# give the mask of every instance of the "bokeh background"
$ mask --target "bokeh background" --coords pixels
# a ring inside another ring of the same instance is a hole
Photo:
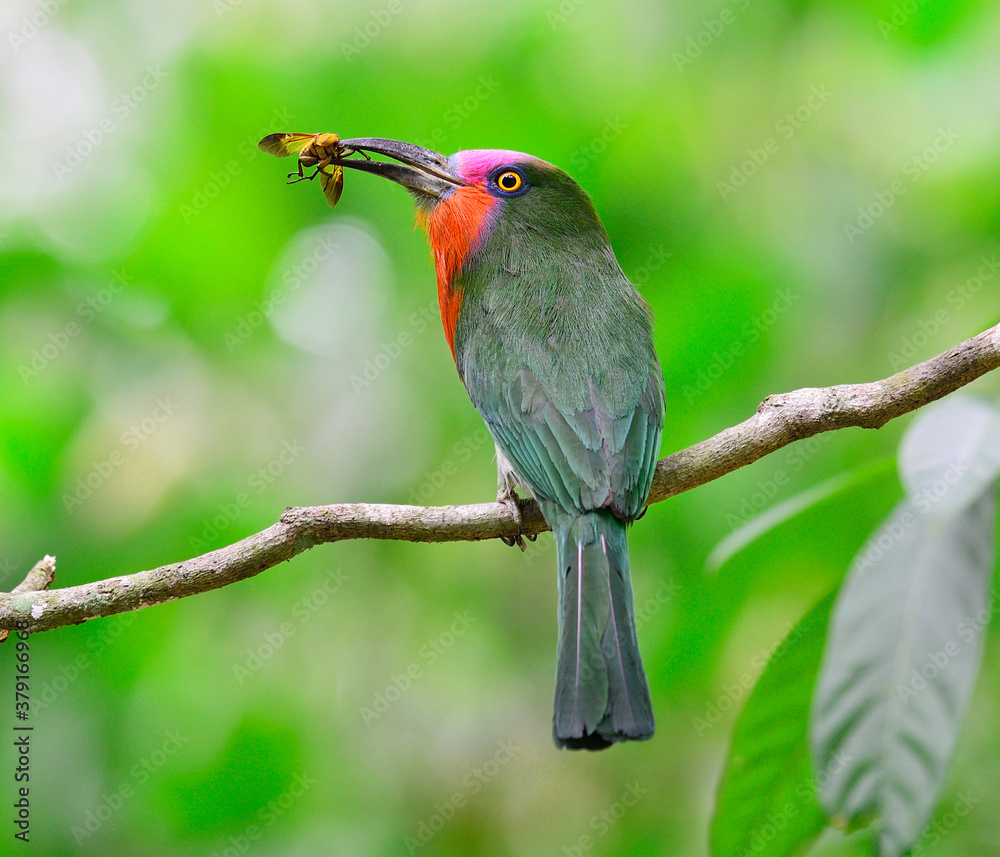
[[[564,2],[506,4],[236,0],[7,0],[0,9],[0,587],[8,589],[46,552],[58,556],[58,586],[82,583],[192,557],[270,526],[286,506],[349,501],[450,504],[491,500],[496,485],[492,446],[456,377],[437,314],[432,266],[405,192],[388,182],[349,172],[342,204],[331,211],[314,185],[284,186],[287,162],[257,152],[256,141],[275,130],[408,139],[446,152],[489,146],[529,151],[566,168],[593,195],[623,267],[652,305],[668,393],[663,455],[746,418],[767,393],[877,379],[997,323],[1000,288],[1000,16],[993,2]],[[556,630],[554,552],[548,535],[522,555],[498,543],[431,545],[365,541],[321,546],[254,579],[213,593],[33,637],[33,853],[188,855],[456,855],[705,854],[714,794],[737,710],[766,657],[805,610],[838,584],[854,552],[901,494],[891,460],[907,418],[874,432],[851,429],[795,445],[723,479],[652,508],[631,535],[639,633],[659,723],[655,739],[593,755],[556,752],[549,738]],[[993,633],[940,812],[970,791],[978,803],[926,853],[1000,855],[1000,647]],[[887,463],[707,572],[710,551],[746,520],[833,475],[882,461]],[[869,835],[829,833],[814,854],[865,854]],[[971,391],[996,400],[1000,380],[985,377]],[[11,686],[11,647],[0,652],[5,688]],[[5,795],[13,761],[4,747]]]

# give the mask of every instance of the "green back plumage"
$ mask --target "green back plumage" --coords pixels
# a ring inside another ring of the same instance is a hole
[[[455,353],[458,369],[472,399],[493,432],[497,442],[539,499],[548,498],[579,512],[608,507],[621,519],[632,520],[641,513],[650,487],[662,433],[664,401],[662,372],[652,343],[650,310],[620,269],[591,201],[573,180],[554,168],[525,170],[534,187],[523,196],[499,201],[491,214],[487,234],[467,260],[460,276],[464,297],[455,333]]]

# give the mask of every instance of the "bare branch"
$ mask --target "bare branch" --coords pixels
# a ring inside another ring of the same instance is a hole
[[[47,589],[55,579],[56,557],[47,555],[37,562],[22,582],[12,590],[12,594],[39,591]]]
[[[804,388],[789,393],[768,396],[759,406],[753,417],[708,439],[660,460],[648,502],[654,503],[699,486],[755,461],[791,443],[823,432],[850,427],[879,428],[892,419],[915,410],[952,392],[1000,366],[1000,324],[934,357],[877,382],[819,388]]]
[[[12,590],[11,595],[16,595],[27,592],[35,592],[47,589],[55,579],[55,573],[56,557],[47,555],[37,562],[22,582]],[[0,643],[5,642],[9,635],[9,629],[3,628],[0,632]]]
[[[232,545],[180,563],[88,584],[49,591],[26,591],[27,581],[9,594],[0,594],[0,629],[13,629],[18,621],[28,622],[29,631],[41,631],[140,608],[215,589],[255,575],[318,544],[349,539],[396,539],[417,542],[466,541],[516,536],[517,528],[511,509],[498,503],[462,506],[424,507],[398,505],[348,504],[287,509],[275,525]],[[827,431],[849,427],[878,428],[890,420],[940,398],[1000,366],[1000,324],[936,357],[877,382],[821,388],[808,388],[766,398],[751,419],[658,461],[649,503],[655,503],[701,485],[748,464],[792,442]],[[548,529],[535,503],[529,499],[520,502],[523,534],[532,535]]]

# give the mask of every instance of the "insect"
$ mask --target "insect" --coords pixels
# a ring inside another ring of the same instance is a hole
[[[288,174],[289,184],[304,180],[312,180],[319,176],[325,198],[332,208],[337,204],[343,189],[343,167],[330,162],[354,154],[356,150],[343,146],[338,135],[330,133],[306,134],[296,133],[275,133],[265,137],[257,144],[260,150],[282,158],[298,152],[298,170]],[[305,175],[303,169],[317,167],[311,175]],[[363,157],[368,158],[362,151]]]

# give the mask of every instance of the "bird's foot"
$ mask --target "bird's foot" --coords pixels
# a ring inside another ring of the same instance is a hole
[[[500,539],[508,546],[518,546],[523,553],[526,549],[522,527],[522,518],[516,493],[513,487],[505,479],[498,488],[497,502],[511,510],[517,527],[517,537],[512,537],[501,535]],[[535,535],[528,535],[528,539],[534,541]]]

